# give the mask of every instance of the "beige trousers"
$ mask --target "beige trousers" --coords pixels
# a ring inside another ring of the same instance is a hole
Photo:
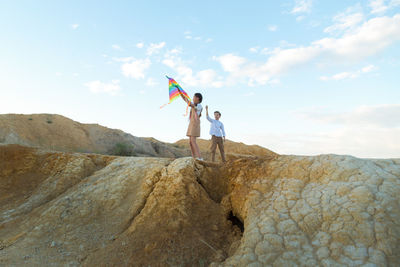
[[[218,145],[220,152],[223,163],[224,162],[226,161],[225,156],[224,150],[224,146],[222,137],[218,137],[214,135],[212,135],[212,140],[211,138],[212,143],[211,148],[212,160],[214,163],[215,159],[215,154],[217,145]]]

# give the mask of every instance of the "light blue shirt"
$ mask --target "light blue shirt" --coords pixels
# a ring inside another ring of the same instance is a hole
[[[225,134],[224,127],[223,123],[218,120],[212,119],[207,115],[207,120],[210,121],[211,125],[210,130],[210,135],[214,135],[218,137],[225,137]]]

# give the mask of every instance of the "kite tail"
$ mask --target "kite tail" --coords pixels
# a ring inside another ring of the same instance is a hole
[[[165,106],[169,104],[170,103],[167,103],[165,104],[161,106],[160,105],[160,109],[164,108]]]
[[[182,116],[186,117],[188,114],[188,110],[190,106],[190,104],[188,104],[186,108],[186,113]]]

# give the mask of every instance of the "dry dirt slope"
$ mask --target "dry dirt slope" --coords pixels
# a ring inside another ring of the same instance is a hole
[[[186,149],[180,149],[173,145],[161,142],[155,139],[135,137],[120,130],[112,129],[96,124],[83,124],[72,120],[63,116],[54,114],[33,114],[29,115],[11,114],[2,114],[0,117],[0,143],[7,144],[18,144],[26,146],[31,146],[59,151],[76,152],[85,152],[105,154],[110,153],[117,143],[121,143],[128,144],[133,146],[133,152],[137,155],[167,157],[178,157],[190,155]]]
[[[123,158],[88,154],[53,153],[13,145],[0,147],[0,245],[0,266],[182,266],[375,266],[400,266],[400,159],[374,160],[359,159],[349,156],[325,155],[314,157],[282,156],[238,159],[221,168],[203,166],[187,158],[174,159],[127,157]]]

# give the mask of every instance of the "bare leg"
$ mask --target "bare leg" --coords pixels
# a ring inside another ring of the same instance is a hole
[[[193,158],[195,158],[195,154],[194,147],[192,141],[192,137],[189,137],[189,141],[191,152]]]
[[[196,141],[196,137],[191,136],[190,139],[193,147],[194,155],[194,156],[199,158],[201,157],[199,148]]]

